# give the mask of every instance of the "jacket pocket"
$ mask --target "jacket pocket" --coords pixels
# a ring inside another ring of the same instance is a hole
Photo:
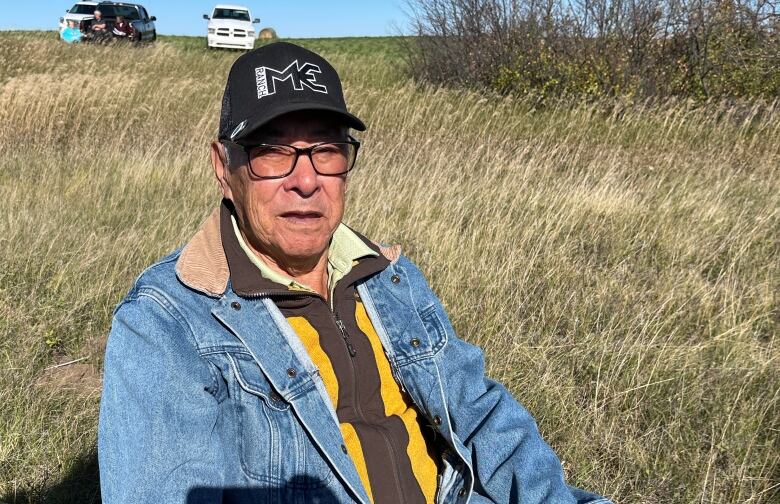
[[[225,354],[232,373],[234,395],[237,411],[240,459],[243,472],[251,479],[281,489],[293,489],[320,488],[328,485],[334,475],[301,425],[291,407],[273,388],[252,356],[247,353],[232,352]]]
[[[401,336],[392,338],[396,364],[401,367],[432,359],[447,343],[447,334],[444,323],[436,306],[432,305],[416,313],[417,317],[411,316],[412,320],[405,329]]]
[[[430,353],[433,355],[437,354],[447,343],[447,333],[444,321],[441,317],[446,317],[436,305],[432,305],[421,311],[420,316],[424,328],[429,340],[430,348]]]
[[[251,395],[261,399],[266,406],[277,411],[287,411],[290,405],[283,400],[272,388],[266,379],[250,354],[234,353],[227,356],[238,386],[251,397],[245,398],[252,402]]]

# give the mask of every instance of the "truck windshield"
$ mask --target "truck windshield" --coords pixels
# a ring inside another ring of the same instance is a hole
[[[219,9],[215,9],[212,18],[215,19],[229,19],[243,21],[250,21],[250,17],[248,11],[231,9],[217,8]]]
[[[69,11],[69,13],[74,14],[87,14],[91,15],[98,7],[94,5],[76,4]]]

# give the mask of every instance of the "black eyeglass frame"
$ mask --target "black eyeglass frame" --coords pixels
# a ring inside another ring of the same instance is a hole
[[[280,179],[288,176],[294,171],[301,154],[306,154],[313,168],[318,175],[327,176],[341,176],[347,174],[353,169],[357,159],[359,150],[361,144],[359,140],[348,134],[346,140],[318,142],[307,147],[301,148],[286,144],[278,144],[260,143],[247,146],[227,140],[221,140],[222,143],[230,146],[243,152],[244,156],[244,161],[248,166],[250,173],[256,178],[265,180]],[[272,147],[286,147],[294,150],[295,154],[289,171],[282,175],[266,176],[261,176],[256,174],[252,167],[251,159],[249,151],[254,148],[263,146]],[[342,144],[344,143],[352,145],[355,149],[354,157],[351,163],[344,172],[335,174],[325,173],[321,173],[317,168],[312,156],[313,150],[323,145],[332,144]]]

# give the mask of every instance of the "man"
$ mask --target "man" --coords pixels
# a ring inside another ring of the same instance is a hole
[[[324,58],[292,44],[276,42],[239,57],[231,69],[223,97],[218,140],[211,144],[211,158],[223,201],[186,246],[145,271],[115,313],[107,348],[99,433],[102,496],[106,504],[132,502],[355,502],[368,503],[609,502],[564,484],[560,462],[540,437],[532,418],[502,386],[485,378],[481,351],[457,338],[443,309],[418,269],[394,247],[380,247],[343,224],[345,190],[361,144],[349,135],[349,128],[363,131],[366,126],[346,109],[338,74]]]
[[[94,17],[89,26],[90,33],[93,39],[98,40],[106,38],[110,33],[108,29],[108,25],[106,20],[102,18],[102,12],[99,10],[95,10],[93,13]]]

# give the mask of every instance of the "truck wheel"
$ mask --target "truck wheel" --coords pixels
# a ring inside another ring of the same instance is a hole
[[[152,36],[150,40],[151,42],[155,42],[157,38],[156,31],[156,30],[152,32]]]

